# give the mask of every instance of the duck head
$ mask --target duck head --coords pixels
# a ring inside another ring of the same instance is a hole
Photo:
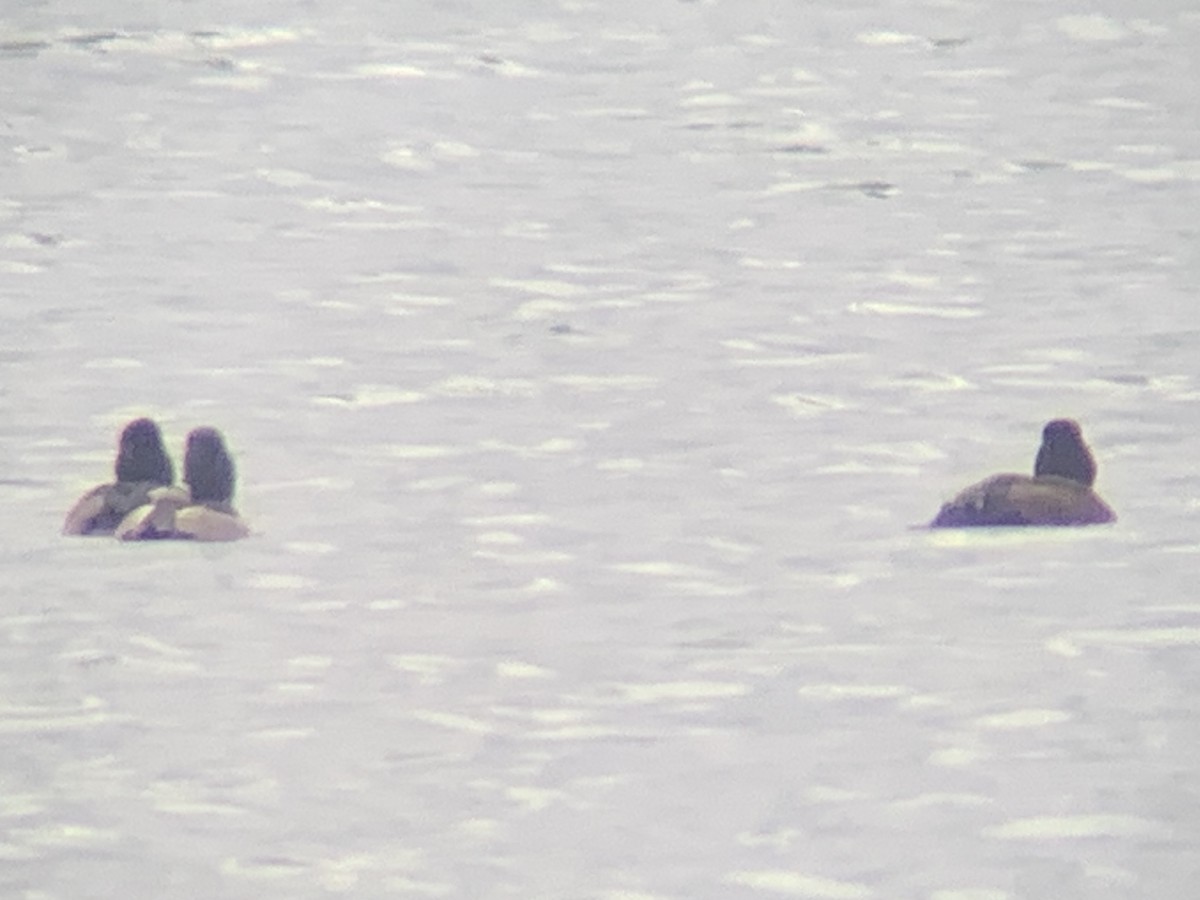
[[[117,482],[149,482],[162,485],[170,485],[174,479],[173,465],[163,445],[161,432],[155,422],[147,418],[141,418],[128,423],[121,434],[115,468]]]
[[[1093,455],[1083,439],[1080,427],[1077,422],[1069,419],[1058,419],[1050,422],[1044,427],[1042,443],[1036,458],[1034,474],[1038,476],[1052,475],[1069,479],[1091,487],[1095,480],[1097,468]]]
[[[233,461],[226,449],[221,435],[215,428],[201,427],[189,433],[186,445],[184,467],[184,478],[190,489],[192,502],[200,504],[208,502],[230,503],[233,497],[235,482],[235,470]]]

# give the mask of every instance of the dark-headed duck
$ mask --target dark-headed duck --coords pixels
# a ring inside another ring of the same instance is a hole
[[[127,424],[121,433],[115,465],[116,482],[97,486],[83,495],[66,516],[62,531],[67,535],[111,535],[129,511],[148,502],[150,490],[170,485],[174,477],[173,465],[163,446],[161,433],[156,423],[148,418],[140,418]]]
[[[235,466],[219,432],[212,428],[196,428],[187,437],[183,477],[188,488],[166,488],[150,493],[149,503],[129,513],[115,531],[120,540],[144,540],[167,539],[213,541],[232,541],[248,536],[250,532],[232,505],[235,486]]]
[[[1098,468],[1076,422],[1067,418],[1050,421],[1044,428],[1042,442],[1036,458],[1033,477],[1015,474],[996,475],[968,487],[943,506],[930,527],[1003,526],[1072,526],[1115,522],[1115,512],[1092,490]]]

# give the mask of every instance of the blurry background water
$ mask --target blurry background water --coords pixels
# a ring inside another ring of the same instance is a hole
[[[627,2],[66,2],[8,3],[0,16],[0,555],[0,894],[28,898],[495,897],[632,899],[777,897],[957,900],[1192,898],[1200,871],[1198,507],[1200,84],[1200,14],[1187,2]],[[259,534],[235,546],[137,545],[60,538],[61,517],[80,491],[108,476],[116,433],[135,414],[158,417],[175,452],[196,424],[222,428],[241,466],[240,506]],[[1079,417],[1101,461],[1099,489],[1122,517],[1114,527],[1045,533],[935,533],[917,529],[955,489],[992,471],[1029,469],[1045,419]]]

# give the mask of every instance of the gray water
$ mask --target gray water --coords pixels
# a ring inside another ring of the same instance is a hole
[[[0,16],[0,554],[0,895],[31,900],[368,897],[1037,900],[1194,897],[1200,870],[1200,600],[1197,596],[1200,130],[1200,14],[1185,2],[643,2],[261,3],[10,3]],[[239,505],[257,534],[238,545],[122,544],[57,535],[74,497],[108,475],[117,430],[136,414],[158,417],[176,454],[192,426],[221,427],[240,464]],[[998,533],[920,530],[948,495],[989,472],[1028,470],[1045,420],[1078,417],[1100,460],[1099,490],[1121,517],[1112,528]]]

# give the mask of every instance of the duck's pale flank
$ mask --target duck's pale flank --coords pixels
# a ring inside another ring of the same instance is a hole
[[[1074,526],[1109,523],[1116,520],[1115,512],[1093,491],[1097,465],[1077,422],[1069,419],[1056,419],[1044,426],[1042,443],[1035,460],[1034,475],[1005,474],[995,475],[965,489],[944,505],[931,523],[933,527],[1013,526]]]
[[[130,511],[147,502],[151,491],[171,484],[175,475],[173,465],[163,445],[161,433],[156,423],[147,418],[139,418],[128,423],[121,433],[114,467],[116,482],[99,485],[83,495],[66,515],[62,531],[66,535],[111,535]]]

